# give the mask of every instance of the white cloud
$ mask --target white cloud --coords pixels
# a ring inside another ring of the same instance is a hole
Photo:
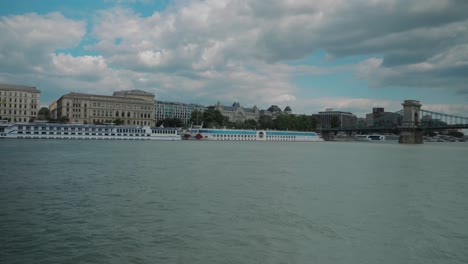
[[[85,34],[85,23],[81,21],[69,20],[59,13],[52,13],[45,15],[40,15],[32,13],[23,15],[2,17],[0,19],[0,58],[0,70],[3,72],[12,72],[14,73],[34,71],[35,67],[41,67],[48,59],[48,55],[59,49],[64,49],[78,46],[82,38]]]
[[[85,91],[99,89],[99,93],[125,88],[139,88],[155,92],[159,98],[172,98],[186,101],[201,100],[207,103],[239,101],[245,105],[289,104],[294,108],[308,112],[316,103],[322,110],[327,107],[354,109],[359,112],[369,108],[370,99],[332,98],[309,99],[303,97],[291,81],[295,77],[351,72],[375,86],[438,87],[456,92],[468,93],[467,64],[468,44],[468,4],[462,1],[443,0],[439,1],[367,0],[346,1],[342,0],[230,1],[226,0],[178,1],[165,10],[145,17],[124,6],[137,0],[126,0],[111,9],[97,11],[90,23],[91,32],[86,35],[86,23],[65,18],[59,12],[45,15],[30,14],[2,17],[0,21],[0,79],[13,79],[12,75],[19,73],[40,80],[45,77],[70,89]],[[354,65],[331,66],[289,65],[292,60],[303,59],[318,50],[324,50],[328,57],[333,58],[361,55],[371,58]],[[99,55],[81,56],[67,54],[61,50],[77,46],[84,37],[95,38],[96,42],[86,46],[87,50]],[[385,100],[379,103],[391,105]]]
[[[95,75],[97,78],[107,70],[107,66],[102,56],[81,56],[75,57],[71,55],[67,54],[60,53],[58,54],[51,54],[51,59],[53,67],[53,73],[60,76],[72,76],[91,75]],[[43,74],[48,74],[47,72],[43,72]]]

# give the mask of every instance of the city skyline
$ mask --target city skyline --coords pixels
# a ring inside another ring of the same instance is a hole
[[[247,107],[256,105],[263,110],[271,105],[290,106],[294,113],[313,114],[328,108],[351,112],[362,118],[374,107],[383,107],[388,111],[399,110],[404,99],[415,99],[421,101],[424,109],[468,116],[468,29],[468,3],[461,1],[276,1],[265,3],[254,1],[165,1],[111,0],[87,2],[85,6],[82,1],[30,1],[0,2],[0,54],[0,83],[36,86],[41,92],[41,104],[47,105],[65,93],[76,92],[109,95],[118,90],[137,89],[155,93],[156,100],[213,105],[219,101],[227,106],[236,101]]]

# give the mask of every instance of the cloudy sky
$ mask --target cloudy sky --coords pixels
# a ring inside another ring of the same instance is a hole
[[[274,103],[282,108],[288,105],[297,113],[313,113],[329,108],[353,112],[361,117],[375,106],[385,107],[389,111],[401,110],[401,102],[406,99],[421,100],[424,109],[468,116],[468,0],[268,0],[197,0],[104,0],[100,1],[56,0],[32,1],[28,0],[0,1],[0,83],[24,84],[38,87],[41,91],[41,103],[45,105],[71,91],[111,95],[114,90],[137,89],[154,92],[158,100],[212,105],[219,101],[227,106],[238,100],[242,105],[266,108]]]

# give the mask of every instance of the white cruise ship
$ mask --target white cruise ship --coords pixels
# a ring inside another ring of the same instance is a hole
[[[124,126],[102,125],[67,124],[39,123],[26,123],[22,124],[10,123],[0,123],[0,138],[27,139],[84,139],[107,140],[181,140],[180,136],[175,128],[153,128],[146,126]]]
[[[182,134],[182,138],[186,140],[200,140],[223,141],[234,141],[232,140],[241,141],[286,141],[309,142],[323,141],[316,132],[285,131],[261,130],[224,129],[210,129],[206,128],[196,129],[193,128]]]

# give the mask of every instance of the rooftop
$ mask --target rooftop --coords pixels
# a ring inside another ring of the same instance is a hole
[[[39,91],[36,87],[30,86],[19,85],[9,84],[0,84],[0,90],[17,91],[29,92],[40,93],[40,89]]]
[[[114,92],[115,95],[123,94],[126,95],[130,94],[137,95],[154,96],[154,94],[141,90],[133,89],[135,90],[123,90]]]
[[[78,93],[72,92],[61,96],[64,97],[80,98],[91,99],[101,99],[120,100],[130,101],[139,102],[147,102],[146,100],[138,98],[134,98],[119,96],[100,95],[92,94]]]

